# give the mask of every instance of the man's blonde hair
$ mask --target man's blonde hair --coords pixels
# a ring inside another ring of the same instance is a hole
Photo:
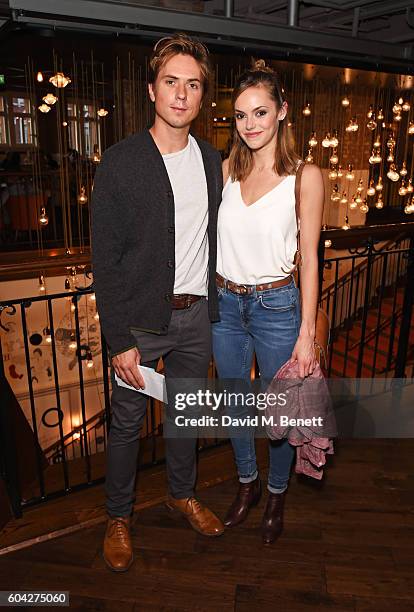
[[[184,33],[176,33],[176,34],[162,38],[155,44],[149,63],[149,83],[154,83],[162,66],[172,57],[179,54],[188,55],[194,58],[200,66],[202,76],[203,98],[207,94],[211,75],[211,68],[208,50],[203,43],[190,37]]]

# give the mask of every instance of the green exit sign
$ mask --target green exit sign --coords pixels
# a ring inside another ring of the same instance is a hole
[[[0,85],[4,85],[5,83],[5,78],[4,74],[0,74]]]

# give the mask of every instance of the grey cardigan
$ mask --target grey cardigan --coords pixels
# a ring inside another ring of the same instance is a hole
[[[174,199],[171,184],[161,155],[148,129],[125,139],[106,150],[96,172],[91,204],[91,233],[94,286],[102,331],[109,346],[112,356],[135,346],[135,340],[130,328],[166,335],[171,317],[171,297],[173,293],[175,272],[175,248]],[[209,261],[208,301],[210,321],[219,321],[217,295],[215,282],[217,233],[217,211],[221,199],[222,185],[221,159],[219,153],[209,144],[196,138],[202,154],[208,189],[209,221],[208,225]],[[191,191],[191,175],[187,186]]]

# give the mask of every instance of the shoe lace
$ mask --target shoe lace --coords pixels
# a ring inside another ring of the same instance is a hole
[[[122,545],[126,544],[128,539],[128,531],[125,522],[121,519],[114,519],[113,526],[112,525],[113,534],[116,535],[116,536],[120,543]]]
[[[187,502],[187,506],[190,505],[191,509],[192,507],[193,512],[199,512],[202,510],[202,506],[200,502],[194,497],[190,497]]]

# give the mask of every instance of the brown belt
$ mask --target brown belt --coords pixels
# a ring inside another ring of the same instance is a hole
[[[191,305],[201,299],[202,296],[198,295],[188,294],[173,294],[170,301],[172,309],[183,309],[190,308]]]
[[[250,294],[256,291],[264,291],[264,290],[276,288],[288,285],[292,280],[292,275],[290,275],[286,278],[268,283],[255,285],[251,285],[237,284],[231,281],[225,279],[217,273],[216,276],[216,283],[218,287],[227,289],[233,293],[240,294]]]

